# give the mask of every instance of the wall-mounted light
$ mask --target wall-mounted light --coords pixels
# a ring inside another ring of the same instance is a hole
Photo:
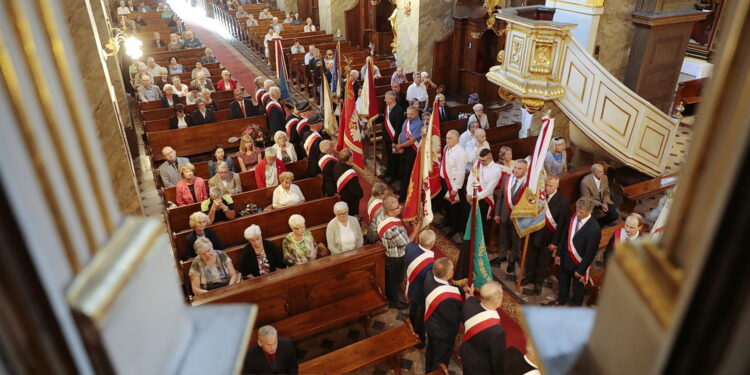
[[[125,49],[125,54],[133,59],[137,59],[143,56],[143,52],[141,48],[142,42],[134,37],[129,35],[122,30],[114,28],[115,36],[110,39],[105,46],[106,50],[105,58],[119,54],[121,42]]]

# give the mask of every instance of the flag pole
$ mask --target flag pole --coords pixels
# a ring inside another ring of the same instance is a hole
[[[517,281],[517,291],[520,291],[522,286],[522,282],[524,274],[528,247],[529,243],[529,239],[530,235],[526,235],[525,237],[524,244],[520,266],[519,275]]]
[[[477,215],[476,214],[478,198],[477,197],[477,187],[475,184],[473,187],[471,215],[470,241],[469,246],[470,246],[469,253],[470,254],[469,259],[468,280],[467,285],[472,286],[473,284],[473,268],[475,245],[475,241],[476,219]]]

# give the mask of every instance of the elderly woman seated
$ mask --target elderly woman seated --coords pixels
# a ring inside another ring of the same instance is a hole
[[[295,150],[294,145],[290,143],[286,134],[284,131],[277,131],[274,135],[274,143],[273,147],[276,153],[277,158],[286,164],[297,161],[298,157]]]
[[[176,198],[178,207],[202,201],[208,198],[207,190],[205,181],[200,177],[194,176],[195,166],[189,162],[180,166],[180,172],[182,179],[176,185]]]
[[[201,202],[201,212],[206,213],[208,216],[209,224],[214,224],[225,221],[233,220],[236,215],[234,210],[233,201],[230,195],[224,194],[222,189],[218,187],[211,187],[209,194],[209,198]]]
[[[189,254],[182,254],[181,260],[185,261],[196,256],[194,249],[195,242],[200,238],[207,238],[213,244],[213,248],[219,250],[223,249],[223,246],[215,232],[207,227],[209,224],[209,218],[204,212],[195,212],[189,216],[189,224],[193,231],[186,236],[186,248]]]
[[[304,217],[298,214],[294,214],[289,218],[288,222],[292,232],[287,235],[283,240],[282,247],[284,262],[289,266],[300,264],[304,264],[316,259],[318,254],[316,242],[311,232],[306,230],[305,221]]]
[[[217,91],[229,91],[237,89],[237,81],[232,79],[231,78],[231,74],[228,70],[224,69],[221,73],[222,78],[217,85]]]
[[[305,198],[302,192],[298,186],[292,183],[294,176],[292,172],[286,171],[279,174],[280,185],[275,188],[273,193],[272,208],[277,209],[301,203],[305,201]]]
[[[203,65],[212,64],[217,62],[217,59],[212,49],[210,48],[206,48],[205,51],[205,55],[201,57],[201,62]]]
[[[174,87],[170,84],[165,84],[163,88],[163,95],[161,99],[161,104],[162,108],[168,108],[173,107],[177,104],[182,104],[179,97],[174,91]]]
[[[363,237],[358,219],[352,216],[348,215],[349,209],[346,202],[340,201],[335,204],[333,210],[336,217],[327,224],[326,237],[328,248],[332,254],[341,253],[363,246]]]
[[[484,108],[481,103],[477,103],[472,107],[474,112],[469,118],[469,123],[473,119],[479,123],[482,129],[488,129],[489,127],[488,117],[484,112]]]
[[[241,280],[241,276],[235,269],[229,256],[223,252],[215,250],[210,240],[206,238],[200,238],[195,241],[194,250],[197,255],[193,260],[189,272],[189,276],[192,289],[194,294],[198,295],[217,288],[237,283]]]
[[[560,175],[566,173],[568,169],[567,162],[567,157],[565,149],[565,140],[561,137],[554,137],[551,142],[550,149],[547,153],[544,160],[544,167],[547,173],[553,175]]]
[[[252,225],[244,230],[244,238],[249,242],[240,251],[239,272],[246,278],[251,278],[261,276],[273,272],[278,269],[286,268],[281,251],[277,247],[273,242],[263,239],[260,227],[257,225]]]

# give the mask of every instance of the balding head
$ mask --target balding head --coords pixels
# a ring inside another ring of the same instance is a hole
[[[322,140],[319,145],[320,151],[324,154],[332,154],[334,150],[332,146],[332,142],[329,140]]]
[[[480,290],[480,297],[482,305],[486,308],[492,310],[496,310],[502,305],[503,293],[502,286],[498,282],[492,281],[483,285]]]
[[[162,153],[165,159],[170,163],[175,161],[176,159],[176,152],[172,147],[168,146],[167,146],[162,149]]]
[[[454,267],[452,261],[448,257],[444,257],[438,259],[434,262],[432,271],[435,277],[439,279],[447,281],[453,278],[454,271]]]
[[[643,222],[643,218],[640,214],[636,213],[631,213],[626,219],[624,224],[624,228],[629,238],[630,237],[634,237],[639,233],[642,228]]]

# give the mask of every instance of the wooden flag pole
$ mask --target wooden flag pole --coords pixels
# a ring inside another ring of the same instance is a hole
[[[477,187],[476,184],[473,188],[471,216],[470,242],[469,257],[468,281],[467,283],[468,287],[473,285],[473,271],[474,255],[475,245],[476,215],[476,211],[478,208],[477,201],[478,203],[477,192]]]
[[[526,235],[525,237],[524,244],[520,266],[519,275],[517,281],[517,291],[521,291],[523,276],[524,276],[525,266],[530,235]]]

